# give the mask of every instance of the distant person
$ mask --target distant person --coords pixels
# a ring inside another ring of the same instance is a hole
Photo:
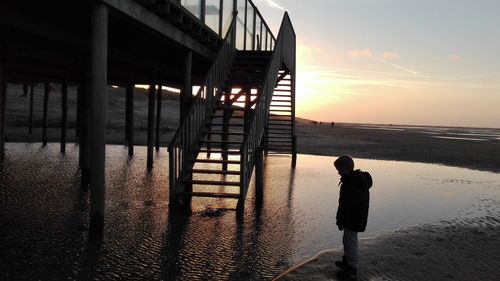
[[[331,127],[334,127],[335,124],[332,120],[331,125]]]
[[[358,232],[364,232],[366,228],[368,215],[369,203],[369,190],[372,185],[372,179],[369,173],[359,170],[354,170],[354,162],[351,156],[347,155],[343,155],[334,161],[334,165],[340,176],[340,189],[339,204],[336,216],[336,223],[340,231],[344,231],[343,238],[344,255],[342,261],[336,261],[335,265],[340,269],[343,274],[352,279],[357,279],[358,259]]]

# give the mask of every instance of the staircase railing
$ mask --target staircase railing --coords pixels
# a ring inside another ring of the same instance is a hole
[[[256,151],[261,145],[270,105],[272,97],[277,81],[279,71],[282,63],[286,64],[290,70],[295,70],[295,47],[296,36],[288,14],[285,12],[280,28],[270,63],[265,76],[259,97],[260,100],[257,103],[253,115],[250,120],[250,126],[246,128],[244,140],[240,149],[241,164],[240,171],[240,192],[241,200],[245,198],[253,171]]]
[[[214,105],[220,96],[220,92],[224,85],[225,80],[237,50],[235,46],[234,33],[237,13],[233,13],[233,19],[216,58],[212,64],[204,81],[196,95],[193,97],[191,107],[179,127],[170,143],[168,148],[169,156],[169,194],[170,202],[174,203],[180,190],[178,190],[185,171],[191,169],[194,163],[193,160],[199,150],[200,142],[200,138],[207,123],[213,111]]]

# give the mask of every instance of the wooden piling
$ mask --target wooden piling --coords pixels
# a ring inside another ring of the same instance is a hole
[[[256,149],[255,164],[255,180],[256,196],[262,198],[263,194],[264,179],[263,178],[264,171],[263,164],[263,151],[262,146]]]
[[[134,98],[134,90],[135,84],[131,83],[126,86],[126,130],[128,149],[128,154],[131,158],[134,154]]]
[[[156,123],[155,142],[155,146],[157,151],[159,151],[160,147],[160,135],[161,117],[161,113],[162,93],[162,85],[158,85],[157,96],[156,118]]]
[[[1,57],[0,58],[0,160],[1,162],[4,158],[5,148],[5,114],[6,102],[7,82],[5,81],[4,68],[4,64]],[[1,51],[1,47],[0,45],[0,49]]]
[[[78,124],[77,123],[79,138],[79,161],[81,173],[81,187],[86,189],[90,183],[90,164],[91,160],[90,153],[90,97],[88,81],[87,76],[78,88],[78,107],[80,112],[80,116]]]
[[[44,91],[43,110],[42,129],[42,145],[45,146],[47,145],[48,137],[47,137],[48,117],[48,103],[50,91],[50,83],[46,82],[45,81],[44,87]]]
[[[153,78],[151,83],[150,84],[148,95],[148,118],[147,141],[147,169],[150,170],[153,168],[153,150],[154,128],[154,119],[155,111],[154,113],[155,105],[155,79]]]
[[[78,138],[78,143],[80,143],[81,131],[82,131],[81,127],[82,121],[82,108],[83,100],[82,98],[84,93],[82,91],[83,88],[81,83],[77,88],[77,93],[76,118],[75,133],[75,137]]]
[[[107,80],[108,30],[108,10],[107,6],[101,3],[95,2],[92,7],[91,14],[91,25],[90,40],[91,46],[90,61],[91,65],[90,70],[90,86],[91,118],[91,139],[90,143],[91,153],[90,182],[91,193],[90,224],[90,229],[91,233],[102,233],[104,225],[105,193],[105,148],[106,116],[105,112],[106,108]]]
[[[180,96],[180,124],[182,124],[187,116],[192,100],[192,51],[188,50],[185,55],[184,66],[184,86],[182,90]],[[183,192],[188,193],[192,191],[192,184],[183,184]],[[184,180],[188,181],[192,180],[192,173],[188,173],[190,174]],[[184,202],[190,202],[191,198],[184,198]]]
[[[30,85],[30,90],[29,88],[30,93],[29,102],[29,116],[28,133],[31,134],[32,134],[33,113],[34,97],[34,85]]]
[[[60,152],[64,154],[66,149],[66,138],[67,116],[68,109],[67,94],[67,84],[65,80],[61,85],[61,124],[60,145]]]
[[[192,98],[192,77],[191,73],[192,69],[192,51],[187,51],[185,56],[184,71],[184,86],[181,91],[180,100],[180,124],[186,118],[188,111]]]

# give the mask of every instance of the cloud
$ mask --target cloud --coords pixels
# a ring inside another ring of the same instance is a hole
[[[353,58],[374,58],[374,56],[371,50],[369,49],[364,49],[360,50],[358,49],[354,49],[356,50],[351,50],[349,51],[349,55]]]
[[[382,55],[382,57],[383,59],[388,60],[395,59],[400,57],[400,55],[395,53],[389,52],[384,52]]]
[[[388,61],[381,58],[375,57],[376,60],[383,63],[387,64],[403,71],[407,73],[416,76],[421,77],[424,76],[420,73],[416,71],[400,65],[398,64],[392,63]]]
[[[284,11],[285,11],[285,8],[275,1],[273,0],[258,0],[259,2],[263,2],[267,4],[269,7],[278,9]]]
[[[353,58],[362,58],[373,59],[401,70],[410,75],[415,76],[422,77],[422,74],[416,71],[400,65],[388,61],[389,59],[393,59],[401,56],[398,56],[400,55],[390,52],[385,52],[382,54],[382,58],[375,55],[371,50],[367,48],[368,49],[357,49],[351,50],[349,51],[349,55]]]
[[[448,58],[452,61],[459,62],[464,60],[464,58],[462,56],[454,54],[450,55]]]

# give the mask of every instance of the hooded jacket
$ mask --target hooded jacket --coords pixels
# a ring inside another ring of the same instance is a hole
[[[355,170],[349,174],[342,176],[340,183],[340,189],[339,204],[336,217],[337,221],[336,223],[339,227],[348,228],[359,233],[365,231],[367,223],[370,196],[369,191],[373,183],[371,176],[368,172],[364,172],[360,170]]]

